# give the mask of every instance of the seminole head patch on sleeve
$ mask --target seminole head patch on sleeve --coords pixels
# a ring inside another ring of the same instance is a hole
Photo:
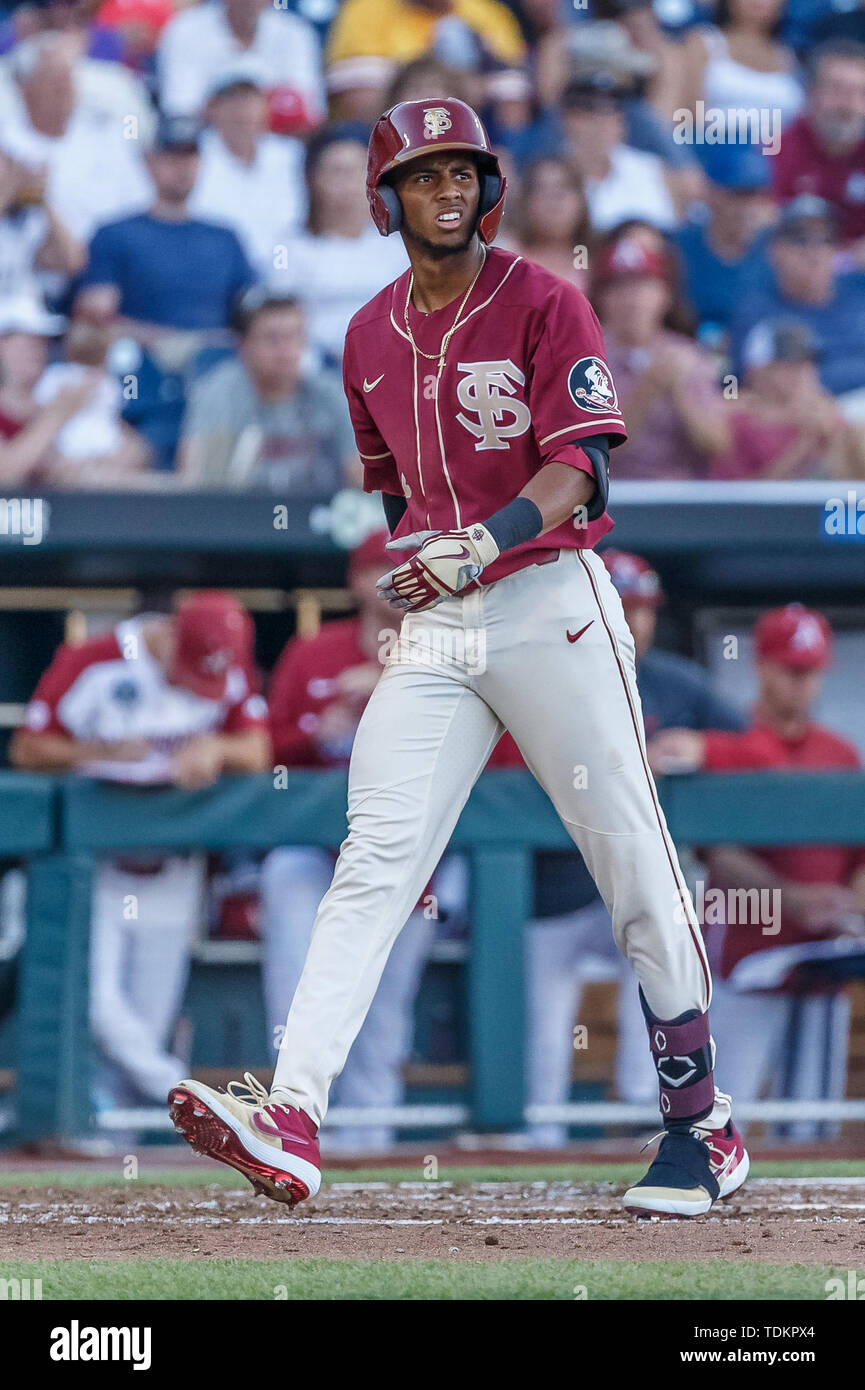
[[[568,390],[573,401],[581,410],[600,413],[618,409],[617,395],[611,373],[605,363],[598,356],[588,356],[577,361],[570,370],[568,377]]]

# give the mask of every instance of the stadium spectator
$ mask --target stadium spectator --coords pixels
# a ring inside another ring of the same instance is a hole
[[[741,902],[731,891],[744,890],[760,895],[760,914],[735,912],[729,907],[713,1007],[713,1029],[718,1046],[718,1084],[733,1088],[740,1101],[756,1101],[763,1095],[810,1101],[843,1096],[845,1087],[848,1003],[837,982],[845,956],[863,957],[865,930],[865,848],[847,845],[801,845],[749,848],[731,845],[715,848],[706,855],[713,888],[726,890],[729,905]],[[823,616],[796,603],[764,613],[753,635],[760,692],[752,725],[745,733],[669,730],[659,737],[681,770],[701,768],[714,772],[778,769],[859,769],[860,757],[851,742],[813,720],[812,712],[820,694],[824,673],[831,663],[832,632]],[[796,1124],[797,1137],[813,1136],[814,1123]]]
[[[585,195],[580,177],[565,159],[549,156],[534,161],[524,169],[521,180],[513,249],[548,270],[576,284],[584,293],[588,292],[594,241]]]
[[[649,244],[645,236],[630,231],[595,256],[593,298],[605,332],[607,359],[619,392],[619,402],[628,421],[629,439],[617,452],[614,469],[616,479],[683,479],[705,477],[709,458],[728,450],[729,430],[723,398],[717,384],[711,359],[695,342],[662,326],[673,303],[672,285],[674,270],[669,253]]]
[[[120,382],[105,366],[111,339],[108,330],[83,323],[72,323],[67,331],[64,345],[66,361],[49,364],[35,386],[33,397],[38,405],[47,405],[59,398],[68,399],[68,392],[90,387],[87,398],[65,422],[53,442],[52,457],[39,470],[39,482],[59,488],[126,485],[150,465],[150,454],[146,442],[121,419],[122,393]]]
[[[213,3],[194,4],[180,11],[163,29],[158,52],[158,73],[160,108],[168,115],[201,115],[209,87],[216,75],[240,59],[251,58],[262,66],[271,98],[284,105],[293,102],[298,127],[315,126],[324,115],[320,49],[314,29],[304,18],[261,0],[217,0]]]
[[[785,0],[718,0],[713,24],[698,25],[686,36],[678,65],[680,84],[675,103],[674,120],[683,109],[699,116],[698,102],[708,112],[766,111],[780,114],[780,130],[771,132],[769,142],[762,131],[751,131],[751,141],[777,145],[795,120],[803,101],[802,84],[795,55],[779,38]],[[726,130],[726,137],[736,149],[740,135]]]
[[[632,1103],[652,1103],[656,1081],[645,1044],[644,1021],[635,989],[614,942],[609,914],[580,855],[570,851],[544,851],[536,853],[534,913],[526,931],[528,1092],[530,1104],[563,1104],[568,1100],[573,1056],[573,1029],[584,984],[600,974],[620,981],[616,1075],[618,1097]],[[652,762],[655,736],[666,727],[742,729],[745,721],[713,691],[705,671],[695,662],[654,646],[658,608],[664,599],[659,576],[642,557],[610,548],[602,556],[621,600],[632,636],[648,751]],[[559,1147],[567,1141],[566,1125],[534,1125],[529,1134],[537,1147]],[[508,735],[499,744],[491,764],[497,766],[523,762]]]
[[[75,274],[82,268],[85,258],[85,247],[66,227],[46,197],[46,174],[44,170],[33,170],[0,152],[0,298],[25,294],[41,299],[41,278],[47,274],[66,278]]]
[[[125,47],[122,40],[96,13],[100,5],[100,0],[48,0],[36,6],[20,5],[0,28],[0,53],[7,53],[19,41],[43,32],[58,31],[74,34],[78,42],[81,52],[91,58],[111,62],[121,61]]]
[[[865,478],[865,428],[846,421],[835,399],[819,382],[815,341],[806,325],[779,320],[761,323],[754,328],[744,344],[745,389],[730,409],[731,446],[726,453],[711,460],[708,477],[720,479],[781,479],[811,477]]]
[[[735,317],[730,333],[735,368],[741,375],[744,345],[750,331],[764,320],[778,318],[794,319],[809,328],[815,339],[822,384],[835,396],[855,395],[865,387],[865,273],[838,273],[835,264],[839,244],[836,213],[830,204],[814,195],[802,194],[782,208],[770,240],[769,255],[775,281],[753,289]],[[855,399],[841,404],[855,408]]]
[[[825,44],[813,54],[807,108],[786,134],[773,164],[775,197],[785,203],[804,193],[822,197],[838,209],[841,241],[854,249],[860,264],[865,263],[865,44],[839,41]]]
[[[525,58],[525,46],[514,13],[500,0],[347,0],[338,11],[330,31],[326,53],[326,83],[337,115],[345,119],[373,122],[385,107],[384,96],[399,65],[430,53],[450,66],[471,73],[519,69]]]
[[[183,424],[178,459],[179,478],[182,485],[201,488],[256,488],[272,490],[285,497],[315,494],[332,494],[356,475],[359,465],[345,399],[338,378],[320,370],[304,370],[305,334],[303,309],[294,298],[254,288],[242,301],[238,316],[239,356],[222,362],[198,380],[192,388]]]
[[[14,48],[0,81],[0,150],[31,172],[34,179],[45,178],[45,199],[61,222],[76,239],[87,239],[99,223],[147,205],[153,190],[140,149],[152,126],[142,90],[131,74],[118,65],[81,59],[69,34],[46,33]]]
[[[376,595],[375,582],[392,562],[384,546],[388,536],[383,532],[371,535],[352,553],[348,583],[360,609],[356,616],[327,623],[315,637],[289,640],[272,676],[270,699],[275,764],[279,767],[346,767],[360,716],[380,676],[388,646],[395,638],[393,611]],[[402,1103],[401,1068],[409,1053],[412,1039],[413,1005],[434,932],[434,915],[419,904],[405,925],[388,960],[379,989],[334,1091],[337,1104],[355,1107],[388,1107]],[[292,846],[272,851],[261,871],[264,942],[263,981],[269,1032],[278,1047],[286,1006],[298,986],[318,906],[330,884],[335,856],[325,848]],[[394,1130],[379,1125],[328,1133],[329,1140],[357,1151],[382,1152],[393,1145]]]
[[[224,772],[260,772],[271,764],[266,702],[250,691],[247,674],[252,662],[252,622],[242,605],[225,593],[198,593],[182,603],[173,615],[130,618],[106,634],[77,645],[63,645],[40,681],[9,749],[13,766],[44,772],[63,772],[141,787],[167,783],[193,790],[212,785]],[[204,861],[201,855],[164,856],[140,853],[98,861],[91,916],[91,1026],[105,1063],[102,1100],[163,1103],[168,1090],[182,1077],[187,1065],[169,1051],[170,1039],[185,987],[190,944],[201,919]]]
[[[252,265],[262,279],[273,272],[275,247],[287,229],[296,230],[305,216],[306,198],[303,177],[303,145],[295,138],[268,133],[268,109],[262,69],[248,60],[216,74],[209,88],[205,114],[208,126],[202,134],[200,171],[190,201],[190,209],[198,218],[230,226],[236,232]]]
[[[117,329],[156,353],[160,348],[174,361],[183,347],[187,358],[207,340],[224,341],[236,296],[255,279],[236,235],[229,228],[196,219],[189,212],[189,202],[199,170],[199,128],[195,121],[179,118],[162,120],[148,162],[157,196],[148,211],[100,227],[90,245],[88,263],[82,275],[75,304],[76,315],[98,324],[112,323]]]
[[[97,18],[98,24],[115,32],[122,47],[122,57],[125,64],[151,79],[155,68],[155,57],[161,32],[174,13],[173,0],[103,0],[98,10]]]
[[[691,207],[689,216],[675,233],[683,275],[683,288],[699,324],[711,328],[727,328],[744,300],[770,273],[761,234],[774,215],[769,190],[771,160],[753,148],[737,149],[726,144],[705,147],[704,160],[708,176],[704,194],[704,205]]]
[[[66,424],[89,400],[93,387],[89,381],[78,383],[58,392],[50,403],[39,405],[33,393],[47,366],[47,344],[63,331],[63,318],[50,314],[35,300],[22,297],[0,301],[0,480],[5,487],[21,487],[49,463],[57,436]]]
[[[309,207],[305,231],[280,241],[276,249],[277,266],[268,280],[278,290],[296,295],[305,307],[310,342],[326,364],[336,365],[341,361],[348,322],[359,308],[406,269],[408,262],[400,237],[381,238],[370,219],[366,193],[366,131],[357,125],[339,123],[322,130],[307,146],[306,175]]]
[[[635,149],[625,143],[626,133],[624,103],[632,90],[612,74],[599,70],[569,82],[562,95],[561,104],[566,157],[583,180],[592,224],[597,231],[607,231],[627,219],[640,218],[667,230],[675,225],[676,213],[663,162],[658,156]]]

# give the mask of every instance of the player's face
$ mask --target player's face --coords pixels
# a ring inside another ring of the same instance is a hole
[[[626,619],[634,640],[636,657],[638,661],[646,654],[653,644],[656,626],[656,610],[653,604],[642,602],[631,602],[624,605]]]
[[[465,251],[471,242],[476,229],[480,192],[479,178],[474,159],[468,154],[443,152],[439,155],[430,155],[412,162],[399,179],[397,189],[403,211],[403,235],[409,249],[414,246],[438,259]]]
[[[804,670],[794,669],[773,661],[762,661],[758,667],[762,702],[770,713],[784,720],[807,719],[820,693],[823,676],[821,669]]]

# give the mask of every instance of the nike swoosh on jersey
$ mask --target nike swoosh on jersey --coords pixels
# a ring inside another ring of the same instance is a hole
[[[569,631],[566,633],[568,641],[571,643],[575,643],[585,632],[592,624],[594,620],[590,620],[584,627],[580,629],[577,633],[573,634]]]
[[[383,378],[384,372],[377,378],[371,382],[364,378],[363,383],[363,389],[365,393],[371,392],[380,383]]]

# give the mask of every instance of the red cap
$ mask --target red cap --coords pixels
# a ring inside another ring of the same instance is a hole
[[[170,0],[106,0],[97,13],[97,22],[108,27],[115,27],[127,24],[140,23],[149,25],[156,32],[160,31],[172,16],[173,8]]]
[[[392,569],[401,561],[402,557],[386,550],[385,546],[390,537],[385,528],[373,532],[351,551],[349,566],[349,579],[351,583],[359,571],[368,568],[378,568],[381,575]]]
[[[671,276],[671,267],[669,259],[663,252],[649,249],[637,239],[626,235],[599,253],[595,261],[594,274],[596,287],[610,282],[628,277],[641,278],[657,278],[669,283]]]
[[[493,242],[501,219],[506,191],[506,182],[484,126],[476,112],[467,103],[455,98],[400,102],[379,117],[368,144],[367,195],[373,220],[380,233],[386,236],[397,230],[401,222],[401,207],[396,192],[387,186],[387,177],[403,165],[421,156],[443,150],[466,150],[475,153],[481,179],[478,231],[484,243]]]
[[[660,605],[664,600],[664,594],[658,574],[645,559],[635,554],[615,549],[607,549],[601,555],[615,587],[624,603],[643,603],[655,606]]]
[[[824,669],[830,665],[832,652],[832,629],[824,617],[817,612],[806,608],[801,603],[792,603],[783,607],[767,611],[757,622],[754,632],[755,649],[758,658],[775,662],[792,669],[803,670]]]
[[[231,667],[240,666],[248,672],[252,666],[254,628],[250,615],[239,601],[223,591],[201,591],[186,599],[176,612],[176,648],[171,674],[172,681],[206,698],[220,700],[225,696],[228,672]]]

